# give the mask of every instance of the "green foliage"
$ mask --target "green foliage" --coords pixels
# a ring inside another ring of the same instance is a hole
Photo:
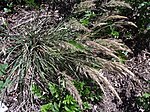
[[[4,82],[2,81],[0,81],[0,90],[2,90],[4,85]]]
[[[147,25],[149,24],[149,18],[150,20],[149,15],[150,11],[149,13],[150,2],[146,0],[142,1],[144,0],[137,0],[139,1],[135,0],[125,0],[129,3],[130,3],[133,8],[132,12],[131,10],[129,11],[130,10],[125,10],[123,11],[125,15],[130,16],[128,17],[132,17],[129,19],[133,19],[131,20],[135,21],[136,25],[137,25],[141,32],[145,30],[146,30]]]
[[[0,76],[4,75],[6,72],[7,67],[8,69],[8,64],[0,64]]]
[[[48,86],[51,93],[53,97],[58,98],[60,94],[61,90],[60,92],[58,86],[54,85],[56,84],[50,83],[49,82]]]
[[[55,112],[83,112],[81,111],[90,109],[89,103],[88,102],[84,102],[83,105],[83,109],[81,109],[74,98],[66,91],[64,87],[57,86],[57,85],[53,83],[50,83],[48,84],[49,90],[52,96],[50,98],[47,94],[47,96],[43,96],[42,94],[42,90],[36,85],[34,83],[31,90],[32,92],[35,96],[39,96],[41,97],[37,97],[42,100],[45,99],[46,101],[50,101],[46,104],[43,104],[41,107],[41,112],[50,112],[48,111]],[[92,87],[86,86],[85,83],[81,82],[75,82],[77,87],[79,91],[82,95],[82,97],[86,99],[87,101],[86,97],[91,100],[92,98],[94,102],[95,100],[95,94],[91,94],[91,91],[90,93]],[[100,93],[99,96],[96,97],[100,97]],[[97,101],[99,100],[98,98]],[[86,87],[86,91],[85,89]]]
[[[46,104],[42,105],[41,110],[41,112],[47,112],[51,111],[51,110],[53,106],[53,104],[51,103]]]
[[[102,90],[101,92],[100,88],[97,87],[93,81],[86,79],[87,80],[82,82],[76,81],[74,83],[80,93],[83,100],[86,101],[95,103],[100,101],[102,97]]]
[[[74,98],[70,95],[66,95],[63,101],[62,102],[64,106],[63,109],[64,107],[64,112],[81,112],[81,111]]]
[[[77,101],[66,91],[65,87],[59,86],[53,83],[50,83],[48,84],[49,90],[52,96],[50,98],[47,93],[47,96],[42,95],[42,90],[36,85],[34,83],[31,90],[32,92],[35,96],[40,96],[39,99],[49,101],[47,104],[43,104],[41,107],[41,112],[50,112],[48,111],[55,112],[60,112],[61,109],[61,112],[81,112],[85,110],[87,110],[91,108],[88,102],[95,102],[95,103],[100,101],[101,99],[102,92],[100,90],[96,85],[88,85],[89,83],[90,82],[90,84],[95,84],[91,81],[87,82],[74,81],[74,83],[80,93],[82,98],[83,98],[83,109],[81,109],[77,103]]]
[[[0,77],[1,77],[5,76],[7,68],[8,68],[8,64],[0,64]],[[0,91],[5,87],[5,83],[4,80],[0,80]]]
[[[5,13],[9,13],[12,12],[13,4],[13,2],[9,2],[11,3],[7,3],[6,5],[7,6],[3,8],[3,9]]]
[[[84,26],[88,26],[90,23],[91,19],[95,17],[96,15],[94,12],[90,11],[85,11],[85,13],[83,17],[83,18],[80,19],[80,23],[84,25]]]
[[[31,87],[31,91],[33,94],[39,98],[42,98],[42,91],[38,85],[34,84],[32,84]]]
[[[118,60],[122,63],[126,63],[125,62],[127,59],[128,52],[127,51],[123,51],[119,50],[118,52],[117,50],[117,56],[118,56],[120,60]]]
[[[74,46],[74,47],[80,51],[84,51],[86,48],[81,44],[74,40],[70,40],[69,43]]]
[[[31,7],[36,7],[37,6],[37,2],[36,4],[35,0],[25,0],[25,4],[29,5]]]
[[[110,25],[111,35],[115,38],[119,38],[119,32],[114,29],[116,28],[114,28],[111,26]]]
[[[142,96],[137,99],[137,103],[139,107],[140,106],[143,110],[144,108],[144,112],[149,112],[150,110],[150,93],[144,93]]]

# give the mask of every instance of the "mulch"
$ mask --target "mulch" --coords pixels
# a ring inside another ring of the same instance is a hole
[[[104,97],[102,102],[100,102],[98,108],[98,112],[145,112],[145,110],[137,105],[137,98],[143,94],[146,93],[150,93],[150,82],[149,84],[150,78],[150,53],[146,51],[141,51],[143,52],[136,57],[134,57],[127,61],[126,64],[129,70],[130,70],[134,73],[136,77],[134,78],[138,79],[138,83],[133,80],[132,78],[128,77],[121,77],[123,78],[118,77],[119,74],[112,72],[107,71],[105,74],[105,75],[115,88],[116,90],[119,94],[122,100],[122,102],[120,105],[117,100],[107,88],[104,89],[107,90],[106,95],[108,97]],[[149,108],[150,110],[150,107]]]

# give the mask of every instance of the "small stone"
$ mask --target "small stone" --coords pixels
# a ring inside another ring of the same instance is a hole
[[[0,112],[5,112],[9,109],[8,108],[5,104],[0,101]]]

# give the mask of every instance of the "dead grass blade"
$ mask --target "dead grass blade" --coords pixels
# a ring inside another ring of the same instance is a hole
[[[119,95],[115,89],[110,83],[107,78],[103,76],[103,74],[102,70],[98,71],[96,69],[88,67],[89,66],[85,66],[84,69],[93,80],[96,81],[97,84],[99,85],[103,92],[106,97],[107,97],[105,93],[105,91],[103,87],[100,83],[101,82],[111,90],[114,95],[118,98],[119,102],[122,102],[120,97],[119,96]]]
[[[84,107],[82,107],[83,103],[81,97],[77,89],[72,82],[73,80],[71,77],[66,74],[64,74],[66,83],[66,88],[70,93],[71,94],[72,94],[75,99],[78,103],[81,109]]]
[[[132,54],[134,52],[130,51],[132,50],[130,49],[124,44],[123,44],[122,40],[116,39],[97,39],[96,41],[100,44],[107,47],[109,49],[114,52],[117,50],[127,51],[127,52]]]
[[[85,43],[89,46],[94,48],[97,52],[100,51],[103,53],[106,53],[104,54],[109,55],[117,59],[118,61],[119,59],[119,57],[114,54],[111,50],[106,47],[99,44],[93,41],[88,41]]]
[[[112,0],[106,4],[106,7],[119,7],[117,6],[121,7],[125,7],[131,9],[133,8],[129,5],[130,4],[123,2],[125,1],[120,1]]]
[[[134,23],[130,21],[117,21],[119,22],[114,22],[114,24],[123,25],[129,25],[137,28],[137,25]]]
[[[95,7],[95,5],[92,0],[86,0],[82,2],[81,3],[74,6],[75,10],[79,12],[82,11],[86,10],[87,9],[91,9],[89,8]]]
[[[126,66],[118,62],[105,61],[103,64],[105,65],[102,67],[111,71],[116,71],[120,74],[124,75],[124,76],[128,76],[127,75],[136,80],[135,78],[135,74],[129,70]],[[120,76],[121,76],[122,75],[120,75]]]
[[[109,16],[106,18],[107,20],[120,19],[129,19],[125,16],[116,15],[113,15]]]

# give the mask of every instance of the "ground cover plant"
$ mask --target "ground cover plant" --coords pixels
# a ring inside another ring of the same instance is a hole
[[[1,53],[0,55],[1,59],[0,74],[2,79],[1,94],[1,99],[5,102],[9,102],[9,111],[35,111],[50,112],[48,111],[57,112],[61,112],[104,111],[110,111],[112,110],[102,109],[105,107],[97,106],[98,103],[105,100],[109,102],[110,98],[115,102],[117,106],[113,107],[114,111],[136,111],[130,107],[129,109],[130,104],[123,107],[121,106],[129,99],[131,90],[136,88],[141,85],[139,78],[124,64],[130,55],[134,53],[121,41],[122,31],[127,31],[128,27],[137,28],[136,24],[129,20],[127,16],[123,15],[120,8],[127,10],[132,10],[132,7],[128,3],[121,1],[116,1],[112,0],[108,1],[98,1],[84,0],[71,5],[70,9],[66,13],[61,11],[62,8],[59,1],[55,1],[54,7],[52,7],[52,12],[44,9],[32,12],[33,11],[24,11],[18,16],[20,20],[16,19],[15,24],[8,23],[8,21],[2,18],[0,33],[1,31]],[[146,93],[146,99],[137,99],[139,102],[135,109],[139,109],[143,106],[145,110],[149,108],[147,106],[149,103]],[[127,91],[123,88],[126,84]],[[66,1],[60,1],[65,5]],[[10,100],[11,98],[14,103],[13,104]],[[141,102],[146,102],[142,105]],[[128,94],[128,96],[124,95],[122,94]]]
[[[132,49],[135,49],[133,50],[136,55],[142,51],[143,50],[148,49],[146,50],[150,51],[150,39],[148,35],[150,34],[149,28],[150,18],[150,11],[149,6],[150,8],[150,2],[148,1],[138,0],[140,1],[132,0],[126,0],[126,2],[130,3],[133,9],[131,10],[122,10],[123,14],[129,18],[129,20],[133,21],[137,26],[137,28],[131,30],[130,28],[130,32],[128,31],[127,31],[131,38],[130,37],[129,42],[127,39],[126,43],[130,46],[132,46]],[[126,32],[125,30],[124,32]],[[137,40],[139,41],[136,41]],[[133,44],[135,45],[132,45]]]

